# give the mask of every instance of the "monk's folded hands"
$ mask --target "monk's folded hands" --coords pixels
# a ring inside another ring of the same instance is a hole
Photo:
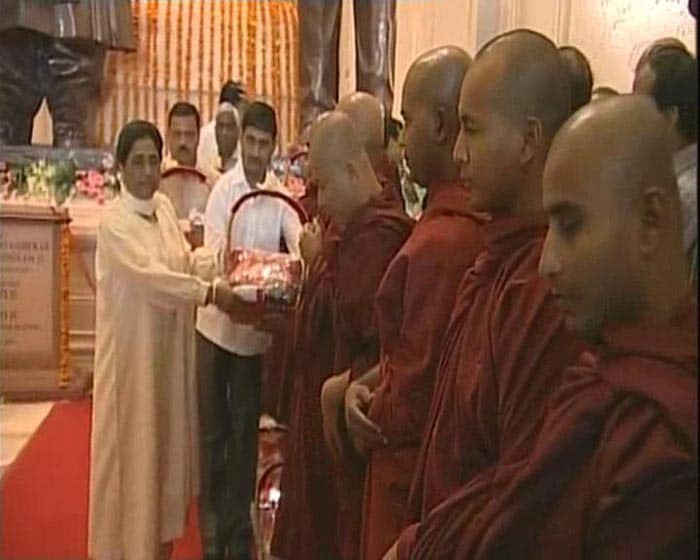
[[[373,450],[386,445],[387,441],[381,431],[380,427],[370,420],[367,416],[373,393],[366,385],[358,382],[352,382],[345,393],[345,419],[347,428],[354,447],[361,455],[366,456]]]

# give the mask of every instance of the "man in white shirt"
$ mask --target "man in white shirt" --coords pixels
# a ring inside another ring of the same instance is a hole
[[[240,156],[240,147],[238,141],[240,118],[245,108],[245,91],[239,82],[227,81],[222,87],[219,98],[219,105],[215,117],[202,127],[200,133],[200,139],[197,151],[197,158],[200,168],[204,169],[212,181],[212,185],[226,171],[234,167]],[[220,143],[221,132],[233,134],[230,124],[217,134],[217,118],[222,109],[233,110],[235,117],[235,135],[234,146],[232,150],[225,147],[223,158]]]
[[[200,499],[200,524],[204,558],[224,558],[225,554],[238,559],[251,559],[250,553],[253,535],[250,516],[250,505],[254,498],[257,460],[257,431],[260,412],[262,356],[270,348],[271,336],[248,325],[233,323],[229,317],[211,306],[199,310],[197,321],[197,363],[200,389],[199,394],[202,470],[202,487]],[[255,102],[247,109],[242,122],[242,160],[219,179],[211,193],[205,213],[205,247],[218,248],[226,246],[231,208],[243,194],[260,189],[284,191],[284,187],[270,170],[271,157],[275,147],[277,127],[274,109],[263,103]],[[257,197],[241,205],[231,228],[231,247],[253,248],[278,253],[282,241],[291,253],[299,254],[300,221],[294,211],[282,201],[269,197]]]

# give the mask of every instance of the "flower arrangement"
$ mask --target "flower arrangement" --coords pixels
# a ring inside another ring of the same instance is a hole
[[[96,200],[100,204],[113,197],[118,189],[117,179],[109,172],[104,172],[97,170],[78,170],[73,161],[49,162],[41,160],[24,165],[11,165],[0,164],[0,181],[3,200],[9,200],[18,199],[45,202],[52,206],[61,206],[67,201],[74,198],[83,198]]]
[[[118,189],[118,185],[116,177],[110,173],[102,173],[96,170],[81,170],[76,173],[75,188],[75,195],[85,198],[96,200],[99,204],[103,204],[108,199],[112,198]]]

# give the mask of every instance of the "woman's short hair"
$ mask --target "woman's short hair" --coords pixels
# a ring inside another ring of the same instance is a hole
[[[159,157],[162,161],[163,140],[161,135],[157,128],[151,123],[143,120],[135,120],[124,125],[119,134],[116,149],[116,162],[121,165],[125,164],[134,145],[137,141],[143,138],[150,138],[153,142],[158,152]]]

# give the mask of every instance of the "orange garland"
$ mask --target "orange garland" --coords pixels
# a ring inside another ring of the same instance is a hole
[[[280,70],[281,42],[279,30],[280,28],[280,2],[276,0],[269,3],[270,17],[271,26],[274,31],[272,34],[272,42],[271,63],[272,71],[271,76],[272,100],[272,104],[278,114],[281,114],[280,86],[281,74]],[[278,135],[277,141],[280,146],[282,140],[281,135]]]
[[[249,93],[253,98],[257,92],[257,48],[258,0],[251,0],[245,4],[249,11],[252,7],[252,13],[248,11],[246,22],[246,61],[247,65],[246,78],[246,84],[249,89]]]
[[[176,7],[171,0],[132,0],[134,27],[139,49],[135,54],[108,53],[105,65],[105,83],[109,83],[108,95],[93,123],[94,131],[104,145],[111,145],[122,123],[134,118],[149,118],[160,126],[174,96],[199,103],[203,121],[215,108],[218,88],[226,79],[240,79],[251,98],[263,96],[269,99],[278,111],[282,125],[280,143],[293,139],[298,128],[296,100],[297,66],[296,2],[290,0],[250,1],[217,0],[205,8],[203,0],[199,0],[199,11],[194,0],[179,0]],[[195,53],[195,19],[199,15],[199,52]],[[265,61],[265,72],[259,76],[259,55]],[[272,31],[259,37],[260,26],[270,27]],[[204,17],[212,18],[208,24]],[[164,16],[165,22],[157,21]]]
[[[237,74],[238,80],[244,80],[244,62],[246,62],[243,55],[244,51],[244,34],[243,30],[244,18],[244,13],[243,6],[247,7],[248,3],[239,4],[239,9],[237,10],[238,20],[237,32],[236,34],[238,41],[238,48],[237,52],[238,68]],[[251,89],[252,85],[246,82],[245,87],[248,94],[252,95]]]
[[[151,3],[149,17],[152,21],[153,40],[152,53],[153,51],[152,63],[153,69],[151,86],[152,90],[152,101],[153,115],[151,121],[154,122],[158,122],[158,74],[159,64],[157,63],[158,47],[158,30],[159,8],[160,2],[157,0],[153,0],[153,5]]]
[[[164,98],[163,102],[164,114],[167,115],[169,111],[170,105],[170,56],[164,56]],[[165,13],[165,45],[164,52],[169,53],[171,45],[171,2],[166,2]]]
[[[200,8],[199,13],[199,46],[198,51],[199,55],[198,68],[198,107],[201,109],[203,105],[204,84],[203,86],[205,53],[204,52],[204,4],[206,3],[200,0],[199,5]]]
[[[184,76],[185,86],[184,92],[186,101],[189,101],[189,97],[191,85],[192,55],[192,25],[194,13],[194,4],[193,0],[189,0],[188,5],[188,23],[189,23],[187,31],[187,47],[185,61],[185,72]]]
[[[178,4],[178,9],[176,27],[176,69],[177,91],[177,97],[180,98],[183,90],[183,59],[182,61],[183,51],[182,47],[183,41],[183,5],[184,1],[180,1]]]
[[[70,273],[70,260],[72,249],[72,237],[70,232],[68,219],[61,225],[59,261],[60,270],[59,333],[59,388],[64,389],[69,386],[71,379],[71,368],[69,330],[70,326],[69,317]]]

